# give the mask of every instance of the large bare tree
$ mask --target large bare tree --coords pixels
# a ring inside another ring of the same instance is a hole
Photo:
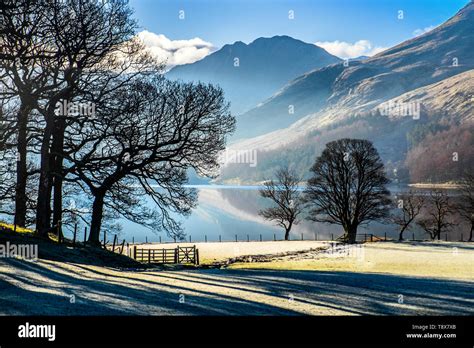
[[[384,220],[388,217],[391,201],[389,197],[390,193],[386,186],[389,182],[384,170],[384,166],[378,152],[370,141],[355,139],[341,139],[327,143],[325,148],[311,169],[313,175],[308,181],[305,193],[305,200],[310,210],[308,219],[318,222],[341,225],[345,233],[345,239],[350,243],[356,243],[357,230],[360,225],[376,220]]]
[[[142,44],[134,37],[137,26],[131,15],[131,11],[126,1],[120,0],[102,1],[96,0],[51,1],[6,0],[0,5],[1,25],[0,31],[2,72],[7,78],[1,80],[9,82],[5,85],[19,100],[18,122],[16,122],[19,158],[17,169],[16,202],[16,214],[15,221],[19,224],[25,224],[25,173],[28,141],[27,126],[29,121],[28,116],[33,111],[42,116],[40,122],[30,122],[41,125],[37,136],[33,135],[38,144],[37,149],[39,159],[36,213],[36,229],[38,234],[46,237],[52,225],[57,225],[61,218],[62,213],[64,144],[67,129],[71,124],[84,122],[80,115],[57,114],[57,104],[79,103],[89,85],[98,85],[97,78],[110,78],[135,71],[140,73],[154,63],[145,53]],[[115,74],[103,74],[107,71],[114,71]],[[103,87],[108,84],[101,80]]]
[[[9,140],[15,149],[16,177],[14,196],[14,223],[21,226],[26,226],[28,199],[32,199],[27,193],[27,189],[29,172],[28,167],[28,148],[39,133],[33,134],[34,124],[40,124],[37,119],[33,117],[32,112],[38,103],[38,95],[47,84],[49,71],[47,62],[54,59],[55,52],[43,47],[51,47],[51,37],[46,36],[43,30],[43,25],[52,15],[50,4],[24,0],[13,1],[5,0],[0,6],[0,70],[1,96],[3,103],[7,102],[9,108],[15,107],[15,116],[7,121],[10,132]]]
[[[141,76],[130,83],[119,85],[110,98],[101,103],[96,116],[85,123],[72,126],[65,147],[71,150],[65,160],[72,164],[67,170],[70,179],[86,187],[93,200],[89,243],[98,246],[104,208],[109,207],[125,217],[154,228],[161,226],[170,233],[180,234],[180,226],[170,216],[168,209],[186,215],[195,204],[195,192],[182,186],[187,182],[186,170],[192,168],[200,174],[211,176],[217,172],[219,151],[224,150],[226,137],[234,128],[235,120],[230,114],[221,89],[209,85],[172,82],[157,74],[149,77]],[[156,214],[148,210],[140,200],[149,196],[157,208]]]
[[[277,224],[285,229],[285,240],[289,240],[289,235],[293,225],[297,225],[299,222],[298,216],[302,213],[303,208],[301,200],[301,193],[298,186],[301,179],[294,171],[286,167],[278,170],[275,175],[277,181],[271,180],[264,182],[264,188],[259,191],[261,196],[271,200],[274,204],[274,206],[266,208],[260,211],[259,214],[266,219],[271,221],[275,221]]]

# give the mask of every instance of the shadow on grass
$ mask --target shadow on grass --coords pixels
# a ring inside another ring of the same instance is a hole
[[[16,268],[26,270],[25,275],[13,274],[0,274],[0,297],[4,303],[0,307],[1,314],[22,315],[175,315],[298,315],[298,312],[233,296],[223,295],[217,295],[211,292],[166,284],[162,284],[138,280],[133,284],[120,284],[120,277],[112,276],[107,279],[88,279],[83,277],[79,278],[71,274],[64,274],[38,264],[25,261],[9,259],[5,262]],[[36,289],[28,290],[15,286],[16,282],[21,282],[31,287],[36,283]],[[27,280],[29,272],[33,272],[41,281]],[[180,303],[180,294],[186,290],[184,303]],[[76,295],[75,303],[71,303],[69,295]],[[160,288],[151,286],[160,284]]]
[[[213,269],[185,271],[173,271],[151,270],[139,273],[125,272],[108,273],[92,269],[83,265],[75,265],[72,269],[58,265],[54,269],[38,264],[17,260],[7,260],[10,265],[22,271],[9,274],[0,274],[0,308],[4,314],[97,315],[291,315],[301,314],[296,305],[294,310],[290,306],[280,307],[282,300],[286,301],[292,298],[299,309],[302,304],[310,313],[329,314],[337,310],[339,314],[376,315],[474,315],[474,282],[429,278],[421,278],[395,275],[318,271],[254,270]],[[266,296],[265,304],[256,300],[257,294]],[[70,303],[69,295],[76,295],[76,303]],[[185,302],[180,304],[180,294],[185,294]],[[136,278],[140,275],[146,275],[148,279]],[[19,281],[25,288],[15,286]],[[32,279],[33,274],[39,279]],[[215,287],[220,288],[218,294]]]

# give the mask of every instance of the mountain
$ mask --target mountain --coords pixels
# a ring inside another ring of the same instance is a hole
[[[223,46],[221,49],[194,63],[174,67],[165,75],[171,79],[180,79],[184,81],[198,81],[209,82],[220,85],[223,89],[227,98],[231,103],[231,110],[237,114],[241,113],[253,107],[270,96],[286,83],[308,71],[342,61],[318,46],[294,39],[288,36],[275,36],[270,38],[259,38],[247,45],[240,41]]]
[[[377,145],[385,160],[395,169],[403,166],[413,144],[406,142],[414,133],[429,136],[427,129],[437,129],[454,127],[469,128],[474,118],[472,107],[474,58],[472,52],[474,45],[474,5],[472,1],[450,19],[433,30],[362,61],[351,61],[347,67],[340,63],[309,72],[293,80],[264,103],[242,115],[238,127],[248,129],[254,137],[232,144],[231,149],[257,149],[260,154],[258,169],[236,170],[235,166],[229,166],[223,175],[224,179],[236,177],[236,173],[243,179],[264,180],[263,172],[269,173],[280,164],[310,163],[304,156],[316,156],[320,148],[311,142],[326,142],[338,137],[363,137],[377,139]],[[398,106],[405,107],[420,105],[422,116],[419,120],[410,120],[406,117],[371,116],[383,112],[387,105]],[[315,151],[302,151],[302,144],[314,147]],[[288,105],[293,105],[295,112],[289,116]],[[470,144],[458,142],[455,146],[464,148]],[[359,127],[373,130],[373,134]],[[281,154],[288,154],[285,162]],[[474,162],[474,158],[470,158],[468,165]]]

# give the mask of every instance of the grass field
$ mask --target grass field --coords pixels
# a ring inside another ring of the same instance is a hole
[[[0,259],[0,313],[18,315],[228,315],[423,315],[474,315],[474,283],[473,278],[474,245],[465,243],[405,243],[383,242],[366,244],[354,255],[332,252],[310,251],[306,253],[288,252],[284,242],[275,242],[272,251],[279,253],[267,262],[246,262],[231,264],[229,268],[193,269],[184,268],[128,269],[123,270],[77,262],[62,262],[47,260],[32,262],[14,259]],[[209,260],[235,256],[229,245],[221,243],[221,250],[216,246],[204,252]],[[251,243],[239,253],[262,252],[257,246],[252,247]],[[293,244],[293,249],[309,246]],[[231,255],[223,251],[231,249]]]

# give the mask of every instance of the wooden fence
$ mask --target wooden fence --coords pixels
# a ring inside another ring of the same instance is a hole
[[[199,265],[199,251],[195,245],[191,247],[182,247],[178,246],[172,249],[160,248],[137,248],[137,246],[134,246],[133,253],[133,258],[138,261],[142,262],[160,264],[190,264]]]
[[[356,241],[365,242],[387,241],[387,237],[385,233],[384,237],[377,236],[373,234],[357,234],[356,239]],[[342,235],[335,240],[339,241],[343,241],[341,242],[347,241],[347,237],[346,235]]]

